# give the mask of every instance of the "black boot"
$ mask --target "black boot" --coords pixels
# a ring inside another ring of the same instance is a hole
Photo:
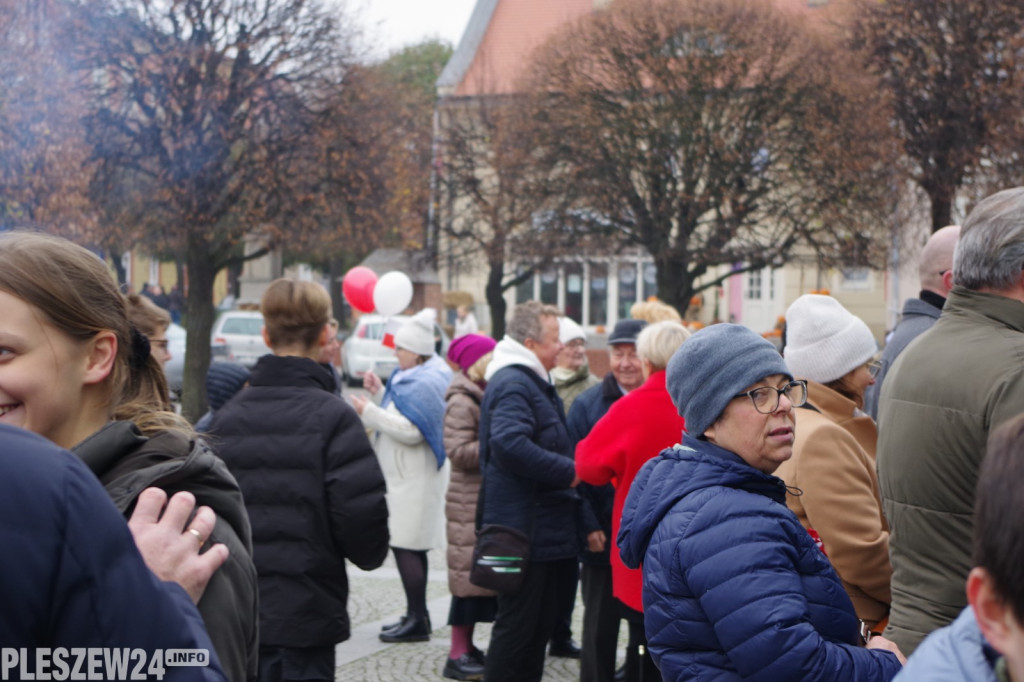
[[[402,616],[400,620],[396,622],[384,625],[381,628],[381,632],[385,632],[390,630],[394,630],[404,625],[411,616],[407,614]]]
[[[459,680],[482,680],[484,675],[485,669],[484,665],[474,657],[472,652],[463,655],[457,659],[448,658],[442,673],[444,678]]]
[[[415,617],[417,616],[409,616],[405,622],[395,629],[384,631],[379,634],[379,640],[391,643],[425,641],[430,640],[431,629],[429,616]]]

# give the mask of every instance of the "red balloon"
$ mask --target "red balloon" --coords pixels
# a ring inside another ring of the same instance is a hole
[[[343,278],[342,289],[344,297],[353,308],[361,312],[368,313],[374,311],[373,293],[378,279],[376,273],[370,269],[360,265],[349,270]]]

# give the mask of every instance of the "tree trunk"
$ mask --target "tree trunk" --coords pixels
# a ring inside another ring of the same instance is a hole
[[[126,293],[132,293],[130,284],[127,280],[127,273],[123,263],[123,253],[118,249],[111,248],[109,253],[110,259],[114,268],[118,284],[122,291]]]
[[[187,337],[182,399],[182,413],[192,424],[207,410],[207,400],[205,388],[205,379],[210,362],[210,342],[215,312],[213,301],[213,284],[218,268],[210,262],[208,248],[204,241],[190,234],[186,257],[190,284],[186,307],[189,324]]]
[[[681,262],[672,252],[667,250],[660,253],[652,253],[657,270],[656,279],[658,287],[658,297],[664,302],[676,308],[684,318],[694,291],[693,277],[688,269],[685,262]]]
[[[507,307],[502,286],[505,265],[503,261],[491,261],[490,268],[486,289],[486,297],[490,310],[492,329],[491,336],[498,341],[503,338],[505,334]]]
[[[328,291],[331,297],[333,318],[339,321],[339,327],[342,329],[349,329],[349,321],[346,317],[345,305],[345,301],[342,289],[342,280],[345,270],[343,261],[339,257],[334,257],[330,259],[328,266],[329,276],[329,286]]]
[[[933,233],[946,226],[952,224],[952,207],[955,191],[955,187],[945,185],[944,183],[936,183],[927,189],[931,204],[931,209],[932,231]]]

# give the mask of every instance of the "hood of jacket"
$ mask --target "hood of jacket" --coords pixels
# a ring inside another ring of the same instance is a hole
[[[697,439],[688,433],[684,433],[682,442],[661,452],[658,456],[646,463],[633,481],[623,510],[617,544],[623,561],[629,568],[638,568],[643,561],[652,537],[662,519],[678,501],[689,495],[711,487],[726,487],[740,489],[763,495],[785,505],[785,484],[781,479],[756,470],[734,453],[704,440]]]
[[[151,437],[143,436],[137,426],[129,421],[112,421],[73,448],[73,452],[90,468],[107,490],[119,510],[126,514],[131,510],[137,497],[145,488],[155,486],[166,490],[170,495],[180,490],[187,490],[196,495],[198,505],[208,505],[232,527],[251,553],[251,532],[238,484],[225,465],[200,438],[190,439],[182,432],[163,431]]]
[[[564,386],[586,380],[590,375],[588,363],[584,362],[580,367],[574,370],[557,366],[551,370],[550,374],[553,382],[556,387],[560,388]]]
[[[444,398],[447,403],[453,396],[462,394],[468,396],[478,405],[482,403],[484,393],[484,389],[467,377],[464,372],[454,372],[451,382],[446,390]]]
[[[526,367],[536,373],[545,382],[551,383],[550,374],[543,366],[535,354],[524,345],[506,335],[495,347],[493,358],[489,364],[485,373],[485,378],[488,382],[499,370],[509,366],[518,365]]]

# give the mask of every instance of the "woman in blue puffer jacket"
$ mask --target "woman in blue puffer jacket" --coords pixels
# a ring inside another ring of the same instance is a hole
[[[689,431],[680,443],[646,464],[633,483],[623,513],[618,540],[622,560],[630,567],[642,566],[645,626],[651,652],[665,680],[888,681],[898,673],[904,660],[894,643],[877,636],[865,645],[852,603],[827,559],[785,504],[786,486],[771,473],[792,454],[795,419],[793,408],[806,401],[806,385],[794,379],[772,344],[740,325],[714,325],[694,334],[675,354],[667,367],[667,388]]]

